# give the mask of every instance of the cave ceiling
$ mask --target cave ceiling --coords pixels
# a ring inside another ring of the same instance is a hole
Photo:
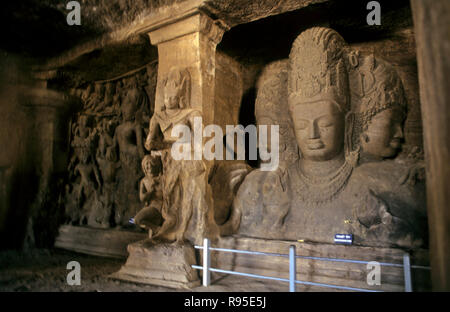
[[[157,59],[157,48],[151,45],[145,32],[135,31],[137,26],[157,12],[159,8],[170,4],[179,5],[191,1],[213,18],[222,21],[229,29],[217,48],[245,63],[247,59],[259,59],[263,62],[286,57],[288,53],[288,48],[301,30],[312,24],[328,25],[338,30],[349,41],[365,40],[369,35],[373,38],[391,30],[390,18],[398,20],[395,27],[399,27],[398,19],[405,21],[403,26],[412,24],[409,18],[401,19],[401,14],[407,16],[411,12],[397,9],[409,6],[408,1],[404,0],[392,2],[380,1],[386,16],[383,25],[375,30],[369,28],[365,23],[366,9],[363,0],[226,0],[80,0],[82,15],[82,26],[69,26],[66,21],[67,9],[65,0],[22,0],[5,2],[0,14],[3,32],[3,39],[0,44],[0,49],[5,53],[18,54],[30,60],[34,67],[40,69],[62,69],[70,75],[81,75],[82,80],[99,80],[112,78]],[[359,11],[362,20],[354,20],[355,11]]]

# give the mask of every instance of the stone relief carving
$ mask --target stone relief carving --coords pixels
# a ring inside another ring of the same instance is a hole
[[[158,156],[145,155],[142,161],[142,169],[146,176],[140,181],[139,192],[140,201],[144,203],[144,207],[135,217],[135,223],[141,227],[149,231],[149,236],[151,237],[153,233],[157,232],[162,224],[163,220],[161,213],[163,203],[162,188],[162,167],[161,158]]]
[[[354,146],[360,153],[359,165],[354,172],[354,179],[364,179],[371,193],[365,206],[360,206],[357,210],[358,220],[355,224],[367,239],[375,244],[379,241],[395,242],[399,245],[416,247],[425,244],[427,224],[426,225],[424,166],[424,162],[418,147],[412,149],[408,155],[398,155],[402,147],[403,137],[403,127],[407,111],[407,105],[401,80],[394,68],[386,62],[371,55],[361,55],[357,52],[352,52],[349,56],[351,84],[352,88],[352,104],[355,115],[353,142]]]
[[[172,137],[172,128],[176,125],[187,125],[192,131],[194,126],[194,118],[203,116],[199,110],[190,107],[190,90],[191,84],[189,70],[172,68],[162,83],[163,87],[163,105],[160,111],[155,112],[150,122],[149,133],[146,140],[145,147],[154,155],[159,154],[161,157],[164,175],[163,180],[162,195],[163,201],[161,213],[164,221],[161,227],[151,238],[155,241],[183,241],[190,224],[196,220],[194,214],[196,208],[205,200],[204,193],[201,188],[203,175],[206,169],[202,160],[174,160],[171,155],[171,146],[178,138]]]
[[[190,101],[191,76],[187,69],[172,68],[161,84],[163,89],[162,106],[156,111],[149,101],[147,83],[156,80],[147,70],[119,80],[89,85],[81,94],[84,110],[73,127],[73,155],[69,167],[73,177],[65,192],[66,211],[71,222],[106,228],[113,225],[125,226],[133,216],[137,225],[148,231],[153,242],[178,242],[190,237],[202,221],[196,208],[206,206],[208,196],[215,198],[215,219],[222,235],[234,234],[269,239],[300,240],[331,243],[336,233],[353,233],[356,245],[418,247],[425,245],[426,222],[423,164],[420,148],[413,149],[409,155],[399,154],[403,141],[403,128],[407,107],[401,80],[392,65],[372,55],[364,55],[349,48],[343,38],[331,28],[315,27],[305,31],[295,40],[288,59],[275,62],[265,67],[258,81],[255,114],[258,125],[280,125],[280,166],[275,172],[252,171],[241,184],[243,175],[251,170],[244,164],[216,164],[209,173],[203,161],[174,160],[169,152],[176,139],[171,134],[174,125],[186,125],[193,130],[195,117],[202,117],[202,112],[192,107]],[[207,175],[213,195],[206,195],[204,187]],[[224,184],[230,185],[229,191],[219,187]]]
[[[64,193],[67,222],[76,225],[86,225],[103,228],[130,226],[129,221],[141,208],[139,197],[139,181],[143,175],[139,165],[145,153],[144,146],[144,138],[148,131],[148,119],[153,109],[153,104],[150,100],[146,90],[157,86],[147,86],[150,77],[156,76],[156,69],[150,65],[112,80],[103,82],[89,83],[85,89],[71,92],[80,95],[83,106],[72,126],[71,146],[73,151],[68,168],[69,180]]]
[[[400,148],[403,138],[403,124],[406,117],[406,103],[402,83],[394,68],[386,62],[376,58],[372,55],[364,56],[357,52],[352,52],[349,56],[350,69],[349,74],[352,93],[352,106],[355,117],[353,137],[353,144],[356,148],[361,147],[361,157],[374,157],[378,159],[382,159],[396,156]]]
[[[240,225],[240,234],[250,233],[263,235],[262,231],[272,230],[271,225],[280,223],[283,216],[283,207],[271,206],[271,202],[278,197],[277,181],[289,165],[300,157],[294,134],[290,117],[288,111],[287,96],[288,60],[282,60],[270,64],[265,67],[257,83],[257,94],[255,106],[255,113],[257,126],[266,125],[279,125],[279,156],[280,160],[278,169],[275,173],[266,171],[255,170],[246,176],[233,201],[234,208],[228,222],[221,226],[221,234],[225,235],[235,232]],[[268,133],[267,147],[272,146],[269,141],[271,137]]]
[[[274,62],[265,67],[257,83],[257,96],[255,106],[255,113],[257,125],[279,125],[279,140],[280,166],[284,168],[299,158],[299,153],[297,144],[295,140],[292,124],[288,111],[287,100],[287,77],[289,65],[288,59]],[[271,146],[269,141],[267,141],[267,148]],[[267,134],[269,140],[271,138],[270,134]]]
[[[330,29],[322,28],[313,28],[302,33],[294,42],[290,56],[290,69],[288,83],[288,97],[289,109],[294,125],[294,131],[303,157],[290,168],[292,182],[296,184],[295,190],[297,194],[303,201],[317,203],[328,201],[334,198],[344,187],[350,176],[355,165],[356,157],[345,144],[346,130],[345,118],[350,108],[348,82],[343,55],[345,43],[341,36]]]
[[[391,65],[370,55],[365,57],[355,51],[351,51],[340,35],[330,28],[315,27],[302,32],[294,42],[289,59],[287,94],[275,100],[274,104],[281,108],[287,101],[300,157],[275,172],[264,173],[255,171],[248,175],[239,190],[234,202],[232,215],[222,230],[223,235],[235,233],[245,236],[274,239],[301,240],[332,243],[334,234],[347,233],[354,235],[356,245],[418,247],[423,246],[426,229],[424,193],[420,162],[410,157],[405,160],[397,156],[403,139],[402,129],[406,111],[406,102],[401,81]],[[264,96],[265,91],[257,94],[256,117],[260,101],[271,102]],[[276,80],[274,72],[271,77]]]

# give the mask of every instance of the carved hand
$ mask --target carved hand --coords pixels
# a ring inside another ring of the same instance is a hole
[[[232,194],[236,194],[238,188],[241,183],[245,178],[250,171],[252,170],[251,167],[244,163],[238,163],[230,166],[228,174],[228,179],[230,190],[234,193]]]

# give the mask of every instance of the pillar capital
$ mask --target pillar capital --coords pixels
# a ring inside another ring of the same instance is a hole
[[[153,45],[157,45],[189,35],[198,33],[211,41],[215,44],[218,44],[221,40],[226,28],[220,21],[216,21],[212,19],[204,13],[200,11],[196,11],[182,17],[173,17],[171,21],[166,21],[166,23],[159,26],[153,30],[149,31],[150,40]]]
[[[163,101],[161,83],[167,76],[170,70],[174,68],[187,70],[191,77],[191,86],[190,103],[191,108],[195,108],[202,112],[203,116],[203,121],[207,124],[213,123],[214,117],[214,98],[215,62],[216,46],[221,40],[223,35],[227,28],[219,20],[214,20],[196,7],[166,17],[159,22],[147,28],[150,39],[152,44],[158,46],[158,79],[155,103],[155,109],[158,110],[162,107]]]

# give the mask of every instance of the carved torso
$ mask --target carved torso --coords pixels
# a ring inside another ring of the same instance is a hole
[[[173,127],[176,125],[188,125],[189,119],[195,116],[201,116],[200,110],[192,109],[179,109],[172,113],[167,113],[166,111],[160,112],[155,113],[153,117],[154,121],[158,123],[163,136],[164,141],[169,142],[174,142],[179,138],[173,137],[171,135]]]
[[[116,128],[116,135],[119,146],[120,154],[126,154],[132,156],[139,156],[138,149],[138,133],[137,133],[140,129],[134,122],[128,121],[123,123]]]

